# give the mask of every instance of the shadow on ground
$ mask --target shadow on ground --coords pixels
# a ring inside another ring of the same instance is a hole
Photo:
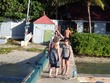
[[[19,62],[15,64],[11,64],[1,63],[0,68],[0,83],[21,83],[22,80],[33,70],[35,66],[43,55],[45,54],[43,53],[41,53],[37,55],[36,56],[29,59],[27,59],[23,61]]]

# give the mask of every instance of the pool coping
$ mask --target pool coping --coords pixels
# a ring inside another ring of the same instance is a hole
[[[48,52],[46,50],[43,54],[43,55],[37,64],[36,66],[35,64],[35,68],[23,79],[22,83],[35,83],[38,79],[41,74],[41,73],[44,69],[49,60],[48,59]]]

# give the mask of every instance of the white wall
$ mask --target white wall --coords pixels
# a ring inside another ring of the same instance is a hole
[[[35,43],[43,43],[44,39],[44,30],[51,30],[55,31],[55,25],[49,24],[34,24],[33,35],[32,42]]]
[[[0,30],[0,37],[4,37],[11,38],[11,20],[10,19],[6,19],[5,21],[1,23]]]
[[[25,20],[21,21],[16,22],[18,21],[13,21],[10,19],[5,19],[4,22],[1,23],[0,34],[0,36],[3,36],[9,38],[15,39],[24,38],[24,29],[25,23],[24,25],[24,21]]]
[[[83,32],[83,22],[85,21],[81,20],[75,20],[75,22],[77,25],[77,32]]]

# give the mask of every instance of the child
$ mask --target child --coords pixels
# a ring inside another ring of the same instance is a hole
[[[55,77],[59,76],[58,75],[58,71],[60,66],[59,62],[60,62],[59,47],[57,43],[58,43],[58,38],[56,37],[54,37],[53,42],[52,42],[49,54],[49,66],[50,64],[49,73],[49,77],[53,77],[52,74],[52,69],[54,66],[55,70]]]
[[[70,58],[72,55],[72,48],[69,44],[69,39],[65,39],[64,42],[64,44],[62,50],[62,69],[60,70],[62,70],[61,74],[65,76],[67,75],[69,70]],[[66,71],[64,73],[65,65],[66,67]]]

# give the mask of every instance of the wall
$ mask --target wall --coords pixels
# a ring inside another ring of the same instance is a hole
[[[0,30],[0,37],[4,37],[11,38],[11,20],[10,19],[6,19],[5,21],[1,23]]]
[[[75,20],[75,22],[77,25],[77,32],[83,32],[83,22],[85,21],[81,20]]]
[[[4,22],[1,23],[0,32],[0,36],[3,36],[8,38],[17,39],[23,39],[24,38],[25,26],[25,20],[20,21],[16,21],[9,19],[5,19]],[[33,27],[31,26],[33,26],[32,22],[29,28],[29,32],[32,32],[33,31]]]
[[[35,43],[43,43],[44,41],[44,30],[51,30],[55,31],[55,25],[49,24],[34,24],[33,35],[32,42]],[[53,32],[52,34],[54,34]]]
[[[92,21],[94,24],[94,33],[101,34],[106,34],[106,25],[107,21]],[[88,22],[89,21],[79,20],[75,20],[75,22],[77,25],[77,32],[83,32],[83,24],[84,22]]]
[[[106,23],[104,22],[95,22],[94,29],[94,33],[102,34],[106,34]]]

